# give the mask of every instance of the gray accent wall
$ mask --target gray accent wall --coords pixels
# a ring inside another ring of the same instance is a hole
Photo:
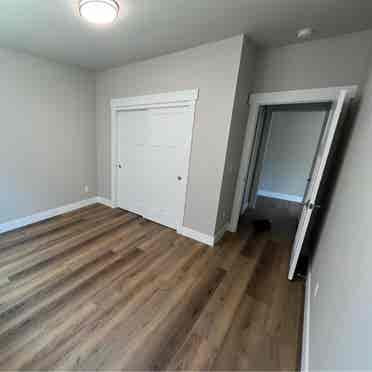
[[[372,370],[371,336],[372,332],[372,304],[371,297],[372,275],[371,267],[372,255],[372,231],[371,227],[372,213],[372,179],[371,175],[372,143],[372,63],[368,81],[364,90],[361,104],[333,194],[312,265],[311,273],[310,340],[309,364],[311,370],[356,370],[361,369]],[[319,290],[316,298],[313,291],[319,282]]]
[[[280,47],[261,50],[258,57],[256,78],[254,84],[255,93],[298,89],[305,89],[358,84],[363,83],[368,66],[368,58],[372,50],[372,29],[342,36]]]
[[[218,213],[215,231],[217,233],[226,227],[230,221],[233,204],[234,200],[236,184],[240,166],[240,162],[249,110],[248,99],[251,90],[254,77],[257,49],[247,37],[245,36],[241,55],[241,59],[236,89],[228,142],[226,154],[223,179],[221,187]]]
[[[372,180],[371,176],[372,142],[372,69],[364,92],[359,112],[355,122],[346,121],[344,125],[353,127],[352,135],[349,141],[328,209],[313,260],[311,273],[309,359],[310,370],[372,370],[372,355],[370,351],[372,328],[372,303],[370,299],[372,279],[370,265],[371,259],[372,231],[370,227],[371,215],[371,200]],[[356,84],[364,86],[369,66],[372,47],[372,30],[338,37],[267,50],[261,53],[258,62],[259,70],[255,84],[255,91],[264,92],[294,89],[303,89]],[[314,289],[319,282],[319,291],[315,298]]]
[[[276,48],[253,49],[244,57],[243,53],[239,76],[246,81],[238,84],[237,92],[241,91],[240,98],[250,93],[259,93],[298,89],[323,88],[331,86],[337,86],[359,84],[363,83],[368,66],[368,58],[372,50],[372,30],[360,32],[337,37],[313,41]],[[216,227],[215,232],[219,231],[227,222],[230,217],[236,185],[236,174],[240,161],[242,142],[244,137],[248,112],[244,102],[237,98],[235,103],[227,156],[225,163]]]
[[[290,195],[294,197],[303,198],[307,184],[307,180],[310,175],[315,155],[323,126],[327,113],[326,111],[292,111],[289,109],[282,111],[274,111],[271,117],[269,135],[260,176],[259,191]]]
[[[0,49],[0,73],[1,91],[0,110],[1,114],[0,129],[0,167],[1,171],[0,192],[0,223],[15,219],[82,200],[96,195],[96,147],[95,124],[95,83],[94,74],[76,67],[65,65],[4,49]],[[84,185],[89,186],[90,192],[84,193]]]
[[[98,191],[100,196],[111,198],[111,176],[110,99],[115,98],[152,94],[199,88],[199,99],[197,104],[192,144],[184,226],[208,235],[214,235],[221,188],[237,81],[243,42],[243,35],[235,37],[172,54],[110,70],[97,74],[96,87],[97,94],[96,105],[98,158]]]

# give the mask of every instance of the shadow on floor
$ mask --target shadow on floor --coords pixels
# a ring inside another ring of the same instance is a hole
[[[256,220],[269,220],[271,224],[271,239],[284,240],[288,240],[292,242],[294,239],[301,213],[302,207],[299,203],[264,197],[261,196],[257,198],[256,208],[247,210],[245,214],[240,218],[239,225],[239,229],[240,233],[244,234],[244,231],[252,229],[252,222]]]

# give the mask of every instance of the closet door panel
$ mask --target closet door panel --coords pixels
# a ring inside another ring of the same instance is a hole
[[[176,228],[182,221],[179,220],[183,206],[184,183],[186,178],[185,155],[187,143],[189,123],[186,121],[190,118],[189,113],[191,111],[186,108],[175,108],[153,109],[149,111],[148,141],[146,155],[146,183],[148,187],[147,194],[146,218],[153,220],[172,228]]]
[[[145,182],[146,164],[147,160],[146,149],[146,140],[148,133],[148,112],[145,110],[140,110],[136,111],[124,111],[119,113],[118,124],[118,155],[119,162],[118,183],[118,197],[119,207],[143,216],[146,206],[146,200],[147,186]]]

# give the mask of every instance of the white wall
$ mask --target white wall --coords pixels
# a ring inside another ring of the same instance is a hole
[[[94,74],[75,67],[63,65],[0,48],[0,71],[1,91],[0,110],[1,114],[0,129],[0,167],[1,171],[0,194],[0,223],[81,200],[96,194],[96,166],[95,123],[95,91]],[[84,184],[90,187],[90,193],[84,193]]]
[[[302,199],[304,195],[318,143],[320,138],[321,132],[326,116],[326,111],[292,111],[287,110],[283,111],[274,111],[271,116],[270,129],[259,185],[259,191],[272,193],[289,195],[295,198]]]
[[[214,235],[228,140],[238,74],[243,41],[243,35],[214,43],[203,45],[199,47],[106,71],[97,75],[96,88],[97,92],[96,105],[98,156],[98,191],[100,196],[110,198],[111,182],[110,147],[110,99],[114,98],[200,88],[200,96],[197,104],[190,165],[190,171],[185,216],[185,226],[209,235]]]

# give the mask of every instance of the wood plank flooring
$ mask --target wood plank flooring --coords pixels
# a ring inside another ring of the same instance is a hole
[[[255,208],[247,210],[242,218],[245,220],[244,223],[257,219],[267,219],[271,221],[272,228],[271,230],[274,236],[278,239],[282,239],[293,240],[295,236],[303,206],[299,203],[267,197],[258,196]]]
[[[290,243],[273,240],[270,235],[228,234],[214,249],[178,235],[174,231],[144,220],[133,214],[96,204],[16,231],[0,235],[0,370],[288,370],[298,369],[303,312],[304,286],[302,282],[290,282],[286,280],[288,266]]]

